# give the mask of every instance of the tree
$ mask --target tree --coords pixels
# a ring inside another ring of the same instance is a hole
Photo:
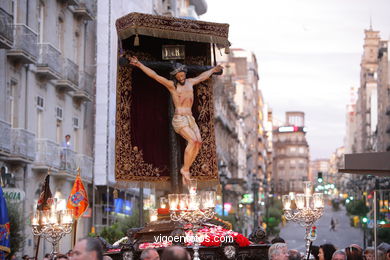
[[[10,224],[10,238],[11,252],[8,257],[10,260],[23,246],[25,241],[25,237],[23,235],[23,229],[24,223],[22,214],[20,214],[20,203],[14,203],[7,200],[7,204],[9,220]]]
[[[366,215],[369,211],[369,209],[365,204],[364,200],[353,200],[346,204],[346,206],[347,212],[351,215],[362,216],[360,217],[366,216]]]

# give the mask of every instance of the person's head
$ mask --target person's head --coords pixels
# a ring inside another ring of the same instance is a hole
[[[288,255],[289,253],[288,259],[291,260],[301,260],[301,255],[299,251],[294,249],[290,249],[292,250],[289,250]]]
[[[338,250],[334,252],[332,256],[332,260],[347,260],[347,256],[345,252],[341,250]]]
[[[319,255],[318,257],[319,253],[319,248],[321,247],[313,245],[312,244],[311,249],[310,251],[313,256],[315,260],[319,260]]]
[[[191,260],[190,255],[187,251],[187,250],[181,247],[177,246],[172,246],[174,247],[169,247],[165,249],[164,250],[161,259],[164,260]]]
[[[65,137],[65,139],[67,142],[70,141],[71,137],[68,133]]]
[[[386,260],[390,260],[390,249],[388,249],[386,253]]]
[[[280,243],[285,243],[285,240],[282,238],[278,236],[276,237],[275,238],[271,240],[271,244]]]
[[[355,244],[351,244],[350,246],[345,248],[345,250],[347,257],[348,260],[363,260],[363,251],[361,247]]]
[[[45,253],[43,260],[50,260],[51,258],[49,253],[47,253],[46,255]]]
[[[24,260],[28,260],[30,257],[27,255],[23,255],[22,259]]]
[[[68,260],[69,259],[68,256],[67,256],[63,254],[59,254],[59,256],[58,254],[56,260]]]
[[[269,248],[268,255],[270,260],[288,260],[289,253],[288,250],[287,244],[283,243],[276,243],[270,246],[272,247]]]
[[[368,247],[364,250],[363,257],[366,260],[374,260],[375,256],[375,253],[374,248],[370,247]]]
[[[175,86],[177,81],[179,84],[184,85],[185,83],[187,71],[187,67],[185,65],[178,63],[176,63],[172,72],[170,72],[171,76],[175,77],[174,78]]]
[[[142,260],[159,260],[160,258],[158,253],[155,249],[149,248],[150,249],[146,249],[142,251],[140,258]]]
[[[72,256],[69,258],[72,260],[103,260],[103,253],[102,246],[99,240],[95,238],[89,237],[85,237],[87,238],[80,239],[75,245],[72,252]]]
[[[320,246],[319,251],[319,255],[318,253],[319,260],[331,260],[333,254],[336,250],[335,246],[331,244],[324,244]]]

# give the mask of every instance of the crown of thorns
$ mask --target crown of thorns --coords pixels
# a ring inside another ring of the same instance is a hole
[[[174,76],[178,73],[180,72],[184,72],[187,73],[188,69],[187,70],[187,66],[183,65],[184,64],[177,63],[174,68],[174,70],[170,72],[170,75]]]

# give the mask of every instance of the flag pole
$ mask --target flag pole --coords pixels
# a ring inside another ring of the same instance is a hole
[[[77,230],[78,222],[78,218],[76,218],[74,222],[73,233],[74,234],[73,237],[72,249],[73,249],[76,243],[77,239]],[[77,172],[76,179],[78,175],[79,177],[80,175],[80,167],[77,168]]]
[[[77,239],[77,231],[78,219],[75,219],[74,224],[74,229],[73,227],[74,232],[73,241],[72,249],[73,249],[76,243]]]

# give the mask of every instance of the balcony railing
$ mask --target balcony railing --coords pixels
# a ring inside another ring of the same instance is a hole
[[[12,59],[18,60],[23,63],[29,64],[30,63],[36,63],[38,55],[37,40],[37,34],[32,29],[27,26],[23,24],[15,24],[14,27],[14,44],[13,48],[8,51],[7,55]]]
[[[66,91],[76,91],[77,86],[79,82],[78,65],[66,58],[64,58],[64,62],[61,66],[62,70],[61,75],[62,73],[62,78],[55,81],[56,86],[65,90]]]
[[[23,160],[34,161],[35,157],[35,134],[32,133],[24,129],[16,128],[12,128],[11,131],[11,159],[15,160],[19,159]]]
[[[60,151],[61,157],[61,163],[60,170],[66,171],[70,173],[74,173],[75,175],[78,166],[77,164],[76,155],[77,155],[73,150],[66,148],[61,148],[61,153]]]
[[[74,15],[83,19],[88,20],[93,20],[95,15],[95,8],[94,3],[96,1],[86,0],[79,0],[79,2],[78,6],[75,6],[74,9]]]
[[[0,48],[10,49],[13,45],[13,16],[4,10],[5,9],[0,8]]]
[[[92,162],[92,158],[87,156],[83,154],[78,154],[69,148],[63,147],[52,141],[47,139],[37,139],[36,146],[37,151],[36,155],[35,168],[38,169],[51,169],[54,175],[60,176],[65,175],[75,176],[77,172],[77,168],[80,167],[81,173],[82,178],[91,182],[92,178],[92,170],[93,166]]]
[[[10,152],[11,148],[11,125],[8,123],[1,120],[0,121],[0,153],[4,153],[8,154]]]
[[[36,144],[36,156],[35,167],[38,168],[55,168],[59,169],[61,164],[60,150],[58,144],[50,140],[46,139],[37,139]]]
[[[77,154],[77,158],[78,166],[79,168],[80,166],[81,176],[83,180],[91,181],[92,179],[93,162],[92,158],[83,154]]]
[[[78,87],[73,96],[75,98],[81,99],[87,101],[92,101],[94,84],[94,77],[89,74],[85,72],[80,72],[80,75]]]
[[[64,65],[63,68],[63,73],[64,79],[69,81],[76,85],[78,85],[79,77],[78,69],[78,65],[68,59],[65,59]]]
[[[40,44],[39,45],[39,56],[37,64],[37,74],[44,76],[50,79],[58,79],[61,77],[61,73],[62,61],[61,52],[49,43],[42,43]]]

